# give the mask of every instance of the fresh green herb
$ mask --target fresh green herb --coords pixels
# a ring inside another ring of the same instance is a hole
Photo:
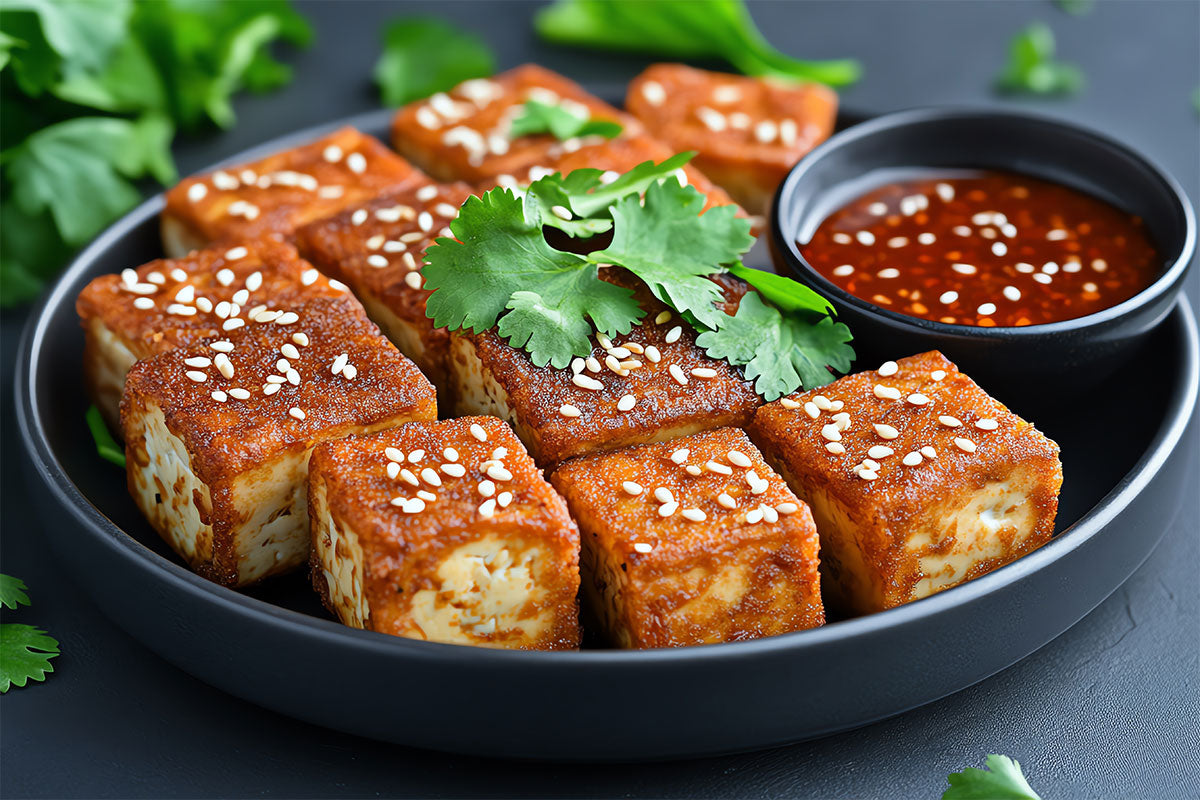
[[[942,800],[1040,800],[1039,796],[1028,784],[1021,770],[1019,763],[1007,756],[993,754],[986,757],[987,771],[969,767],[958,773],[952,773],[948,778],[951,787],[943,793]]]
[[[93,405],[88,408],[85,417],[96,447],[98,455],[106,460],[123,468],[127,465],[123,448],[114,439],[108,429],[97,407]]]
[[[834,310],[829,301],[806,285],[776,274],[746,267],[739,263],[730,266],[730,272],[756,288],[765,298],[785,312],[812,312],[818,315],[826,315]]]
[[[747,75],[763,76],[792,81],[814,81],[833,86],[853,84],[861,76],[861,66],[854,60],[807,61],[790,58],[772,47],[755,25],[742,0],[658,0],[654,2],[639,0],[558,0],[535,16],[535,28],[543,38],[560,44],[615,50],[646,52],[670,57],[699,59],[722,58]]]
[[[142,197],[137,182],[148,177],[167,184],[177,176],[169,147],[177,128],[195,130],[211,122],[226,128],[235,122],[230,99],[241,87],[260,92],[287,83],[291,71],[268,54],[270,43],[281,40],[304,46],[312,37],[308,24],[282,0],[173,0],[133,3],[128,0],[9,0],[0,12],[0,111],[4,118],[4,147],[0,161],[0,306],[31,299],[76,249]]]
[[[593,169],[542,178],[521,195],[498,188],[468,200],[450,226],[455,238],[441,238],[427,252],[423,276],[430,291],[426,312],[438,327],[482,331],[494,327],[512,346],[526,350],[535,365],[565,368],[574,357],[590,355],[594,330],[612,336],[626,333],[645,315],[630,291],[600,279],[600,266],[620,265],[644,282],[656,297],[675,310],[702,333],[698,342],[714,356],[746,368],[746,376],[769,401],[803,386],[810,388],[832,381],[828,366],[845,371],[853,355],[848,329],[826,316],[827,303],[779,275],[754,279],[789,312],[786,316],[752,292],[742,299],[737,315],[729,315],[718,308],[721,292],[708,276],[740,267],[740,258],[753,243],[747,220],[737,218],[732,205],[704,211],[705,198],[691,186],[682,186],[673,174],[691,155],[687,154],[659,164],[646,163],[604,186]],[[607,247],[584,254],[561,251],[548,244],[542,225],[565,216],[594,230],[604,223],[614,232]],[[551,202],[560,213],[544,213]]]
[[[549,133],[560,141],[583,136],[597,135],[612,139],[620,134],[623,129],[622,125],[614,121],[591,119],[586,113],[578,114],[560,105],[554,105],[531,99],[525,103],[521,114],[513,120],[511,130],[512,137]]]
[[[20,579],[0,573],[0,607],[5,607],[14,610],[22,605],[29,606],[30,601],[26,591],[28,587]]]
[[[1055,0],[1055,4],[1063,11],[1074,16],[1083,16],[1090,13],[1095,6],[1095,0]]]
[[[32,626],[22,624],[0,623],[0,693],[5,693],[14,685],[24,687],[28,680],[43,681],[46,674],[54,670],[49,661],[60,653],[59,643],[44,632]],[[15,610],[21,605],[30,606],[25,584],[20,579],[0,574],[0,606]]]
[[[436,18],[409,18],[391,22],[385,30],[383,52],[375,67],[374,77],[381,89],[384,104],[396,106],[449,89],[465,80],[492,75],[495,70],[494,58],[488,47],[477,37]]]
[[[1030,25],[1015,36],[1010,44],[1009,60],[1005,69],[997,79],[997,87],[1000,91],[1010,93],[1026,93],[1042,95],[1069,94],[1078,91],[1084,84],[1083,75],[1079,68],[1071,64],[1055,61],[1055,41],[1053,33],[1047,25],[1037,22]]]

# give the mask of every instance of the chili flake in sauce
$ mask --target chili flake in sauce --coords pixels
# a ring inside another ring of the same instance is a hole
[[[1160,258],[1145,230],[1142,220],[1084,193],[1057,184],[1015,174],[984,172],[965,177],[898,181],[878,188],[842,207],[823,221],[807,244],[800,243],[805,258],[819,273],[855,296],[900,313],[951,324],[983,326],[1023,326],[1077,318],[1120,303],[1150,285],[1159,273]]]

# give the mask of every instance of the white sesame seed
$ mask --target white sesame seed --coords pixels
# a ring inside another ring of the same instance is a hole
[[[984,317],[995,313],[997,309],[996,304],[988,302],[980,305],[977,309],[977,313]]]
[[[1032,276],[1034,281],[1044,285],[1048,285],[1052,283],[1053,280],[1051,276],[1043,273],[1039,273]]]
[[[869,469],[861,469],[857,474],[860,479],[871,481],[878,479],[878,473]]]
[[[970,440],[964,438],[956,437],[954,440],[955,445],[960,449],[968,453],[974,453],[976,450],[976,444]]]
[[[946,371],[940,370],[936,370],[930,373],[930,377],[936,382],[944,380],[947,375]]]
[[[822,437],[829,441],[836,442],[841,440],[841,429],[835,424],[828,424],[822,427],[821,432]]]
[[[940,199],[944,202],[950,202],[954,199],[955,193],[954,187],[952,185],[944,183],[937,183],[935,186],[935,190]]]
[[[839,430],[844,431],[849,427],[851,419],[848,413],[836,413],[832,418]]]
[[[174,299],[178,302],[186,304],[194,302],[195,296],[195,287],[189,284],[181,288],[176,294]]]
[[[873,388],[873,394],[880,399],[893,400],[898,400],[902,395],[899,389],[892,387],[885,386],[881,384],[875,384]]]
[[[357,174],[362,174],[367,169],[367,163],[365,157],[360,153],[355,152],[346,157],[346,166],[353,172]]]
[[[228,396],[225,391],[217,390],[211,393],[212,400],[223,403],[228,401]]]
[[[599,372],[601,368],[600,362],[596,358],[589,356],[585,361],[585,366],[588,371],[595,373]]]
[[[605,366],[613,372],[619,374],[623,371],[619,361],[613,355],[609,354],[605,358],[604,362]]]
[[[666,92],[662,85],[655,81],[645,81],[642,85],[641,90],[643,98],[652,105],[657,106],[661,105],[666,99]]]
[[[883,377],[889,377],[896,374],[899,369],[898,364],[894,361],[886,361],[877,370],[878,374]]]
[[[424,211],[419,214],[417,219],[419,228],[425,232],[432,230],[434,223],[432,215],[428,211]]]
[[[878,459],[885,458],[894,454],[894,450],[889,447],[881,445],[873,445],[868,451],[868,456],[874,459]]]
[[[742,452],[737,450],[731,450],[727,455],[728,460],[736,466],[744,468],[750,468],[753,464],[752,460]]]
[[[293,369],[288,369],[286,376],[287,381],[293,385],[299,386],[300,381],[300,376],[297,370]]]
[[[399,474],[401,479],[413,486],[419,486],[420,482],[416,474],[407,468],[401,468]]]
[[[884,216],[887,212],[887,205],[882,202],[873,202],[868,207],[868,213],[874,216]]]
[[[644,488],[639,484],[633,481],[627,481],[622,481],[622,487],[625,492],[630,495],[637,496],[641,495],[644,491]]]
[[[1107,271],[1108,265],[1105,259],[1100,258],[1092,259],[1091,267],[1094,271],[1103,273],[1102,272]]]
[[[205,382],[208,377],[205,373],[193,370],[186,371],[186,376],[194,382]]]
[[[420,477],[427,483],[434,486],[441,486],[442,482],[440,477],[431,467],[426,467],[421,470]]]
[[[245,325],[245,320],[236,318],[232,319],[227,319],[222,325],[222,329],[226,331],[237,329]]]
[[[763,504],[758,507],[758,509],[762,514],[764,521],[770,524],[778,523],[778,512],[773,508],[764,504]]]
[[[751,494],[756,495],[760,495],[766,492],[769,487],[769,482],[759,477],[753,470],[749,470],[745,475],[747,482],[751,489]]]
[[[626,394],[620,398],[617,404],[618,411],[626,412],[634,408],[637,399],[631,394]]]
[[[413,289],[420,289],[423,284],[423,279],[419,272],[409,272],[404,279],[406,285]]]
[[[800,403],[795,399],[788,397],[784,397],[779,400],[781,406],[788,409],[795,409],[800,407]]]
[[[1083,269],[1082,264],[1076,256],[1068,256],[1068,258],[1062,266],[1062,270],[1066,273],[1078,273]]]
[[[387,447],[385,450],[385,456],[391,461],[399,463],[405,461],[405,454],[397,448],[391,447]]]
[[[651,345],[645,346],[644,355],[651,363],[659,363],[661,359],[661,355],[657,347]]]
[[[811,419],[817,419],[820,415],[821,411],[815,403],[811,401],[806,401],[803,406],[805,412]]]
[[[136,309],[143,310],[148,310],[154,308],[155,304],[153,300],[147,297],[136,297],[133,301],[133,305]]]
[[[993,242],[991,249],[995,256],[1002,257],[1006,255],[1008,251],[1007,245],[1002,242]]]
[[[696,114],[700,121],[710,130],[714,132],[720,132],[725,130],[728,124],[725,116],[720,112],[708,107],[701,106],[696,109]]]
[[[962,422],[955,417],[948,415],[942,415],[938,417],[939,423],[947,427],[953,428],[962,427]]]
[[[670,460],[677,464],[682,464],[687,460],[689,453],[689,448],[681,448],[671,453]]]
[[[899,435],[899,431],[892,426],[884,424],[878,424],[878,423],[873,426],[876,433],[882,438],[886,440],[896,439]]]
[[[717,474],[726,475],[731,475],[733,471],[729,466],[713,460],[706,461],[705,468],[709,471]]]
[[[455,463],[446,463],[440,465],[439,469],[448,476],[459,478],[464,477],[466,470],[463,465]]]
[[[923,460],[921,453],[916,451],[912,451],[905,455],[902,460],[903,465],[911,467],[919,465]]]
[[[939,300],[942,304],[948,305],[952,304],[958,300],[958,292],[951,290],[945,292],[940,295]]]
[[[578,387],[592,391],[598,391],[603,389],[603,383],[584,374],[577,374],[572,377],[572,382]]]
[[[487,441],[488,437],[484,429],[476,423],[472,423],[469,429],[472,436],[481,442]]]
[[[664,341],[668,344],[671,344],[677,341],[682,335],[682,330],[681,326],[675,326],[669,330],[665,337]]]
[[[490,478],[497,481],[508,481],[512,480],[512,473],[504,467],[497,465],[493,465],[487,469],[486,475]]]
[[[491,497],[495,492],[495,484],[490,480],[482,480],[477,486],[477,490],[480,495],[484,497]]]
[[[689,382],[688,378],[677,364],[672,363],[669,367],[669,372],[671,376],[678,384],[686,386]]]
[[[1005,287],[1002,291],[1002,293],[1007,300],[1015,302],[1020,300],[1021,296],[1020,290],[1016,287],[1010,285]]]
[[[1063,229],[1052,229],[1046,233],[1045,238],[1050,241],[1059,241],[1068,238],[1069,232]]]
[[[376,254],[372,254],[367,257],[366,262],[368,265],[374,268],[386,268],[389,264],[388,259],[384,256]]]
[[[849,244],[853,242],[853,238],[846,233],[838,232],[833,234],[831,238],[835,243],[844,244]]]
[[[927,445],[920,448],[920,454],[929,459],[933,459],[937,458],[937,451],[932,447]]]
[[[496,499],[498,507],[505,508],[513,501],[513,493],[505,491],[499,494]]]
[[[560,414],[564,417],[569,418],[575,418],[580,416],[581,412],[576,406],[569,404],[563,404],[559,409]]]
[[[845,447],[839,442],[829,442],[825,445],[825,449],[829,452],[836,455],[845,454]]]
[[[892,279],[897,277],[900,275],[900,271],[895,268],[886,268],[877,272],[877,277],[884,279]]]
[[[687,520],[695,522],[702,522],[706,520],[707,516],[701,509],[695,508],[685,508],[679,513]]]
[[[427,502],[433,502],[437,500],[437,496],[429,491],[423,490],[417,490],[417,496],[421,499]]]
[[[263,393],[266,397],[274,394],[279,391],[280,385],[276,383],[269,383],[263,386]]]
[[[335,163],[341,160],[344,154],[342,148],[335,144],[331,144],[324,149],[322,154],[325,161],[331,163]]]
[[[223,354],[219,354],[214,358],[214,363],[218,370],[225,379],[230,380],[234,377],[235,369],[227,355]]]
[[[857,240],[863,245],[868,246],[875,244],[875,237],[873,233],[864,230],[856,233]]]
[[[404,513],[411,514],[419,513],[425,510],[426,506],[425,501],[418,497],[409,499],[401,505],[401,509]]]
[[[690,476],[697,477],[703,474],[703,470],[697,465],[686,465],[685,470]]]
[[[416,464],[425,458],[425,450],[421,449],[416,449],[408,454],[407,461],[412,464]]]
[[[198,182],[191,185],[187,192],[187,197],[189,201],[194,203],[203,199],[207,194],[207,187],[203,182]]]
[[[399,253],[407,251],[407,244],[398,240],[388,240],[383,242],[381,246],[383,251],[386,253]]]
[[[951,269],[960,274],[969,275],[976,274],[977,268],[973,265],[962,263],[953,263]]]
[[[912,393],[907,398],[907,402],[915,406],[924,406],[931,402],[928,397],[920,393]]]
[[[305,412],[301,409],[297,407],[290,408],[288,413],[293,417],[298,420],[303,420],[306,416]]]
[[[983,431],[992,431],[998,429],[998,421],[993,418],[981,418],[974,423],[975,427]]]
[[[726,492],[723,492],[718,495],[717,500],[718,504],[727,509],[734,509],[737,507],[736,500]]]
[[[679,504],[675,502],[668,502],[670,503],[665,503],[659,506],[657,512],[660,517],[670,517],[678,510]]]
[[[891,248],[900,248],[906,246],[909,240],[905,237],[893,237],[888,239],[887,246]]]
[[[166,279],[162,273],[156,270],[146,274],[146,281],[160,286],[165,284]],[[186,280],[187,276],[185,272],[183,278],[176,280]]]
[[[647,543],[637,542],[633,544],[633,548],[635,552],[642,553],[649,553],[653,551],[653,546]]]
[[[690,371],[692,376],[702,379],[710,379],[717,376],[717,370],[705,367],[697,367]]]
[[[1042,267],[1042,272],[1048,275],[1055,275],[1059,270],[1059,266],[1056,262],[1050,261],[1052,262],[1046,262]]]
[[[1098,286],[1093,282],[1088,282],[1082,285],[1083,292],[1094,293],[1098,291]]]
[[[764,144],[769,143],[776,139],[778,132],[777,124],[771,120],[762,120],[754,126],[754,136],[757,141]]]

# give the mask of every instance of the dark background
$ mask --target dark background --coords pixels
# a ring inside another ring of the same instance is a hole
[[[583,766],[506,763],[404,749],[311,727],[231,698],[171,667],[103,618],[58,568],[41,535],[38,509],[23,501],[23,462],[12,412],[12,365],[25,312],[16,309],[1,317],[0,428],[3,443],[0,565],[29,583],[34,607],[21,610],[21,621],[48,628],[64,649],[46,683],[12,690],[0,700],[0,796],[20,796],[644,796],[939,797],[947,774],[997,751],[1017,758],[1042,797],[1200,797],[1200,493],[1191,493],[1157,551],[1125,585],[1071,631],[1014,667],[950,698],[874,726],[806,744],[752,754],[669,764]],[[1100,2],[1086,17],[1069,16],[1052,3],[925,2],[769,3],[752,6],[761,30],[786,52],[812,58],[853,56],[863,60],[866,77],[842,95],[846,107],[871,112],[934,104],[985,104],[1053,113],[1106,132],[1149,155],[1178,178],[1192,198],[1200,197],[1200,120],[1190,98],[1200,81],[1200,2]],[[177,142],[176,156],[185,173],[284,132],[376,107],[378,98],[369,80],[384,20],[411,13],[436,13],[477,32],[495,49],[500,69],[533,60],[616,96],[647,59],[553,48],[537,42],[528,23],[532,5],[504,3],[299,2],[317,31],[314,48],[284,55],[297,71],[290,87],[265,97],[242,97],[234,130]],[[1037,18],[1054,27],[1061,57],[1083,67],[1089,86],[1076,97],[1052,100],[997,98],[988,91],[1013,32]],[[1189,473],[1196,476],[1196,425],[1183,445],[1193,450]],[[1186,291],[1195,306],[1200,275],[1193,270]],[[354,664],[325,679],[353,680]],[[442,691],[398,685],[397,691]]]

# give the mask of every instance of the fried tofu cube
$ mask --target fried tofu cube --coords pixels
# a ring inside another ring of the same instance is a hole
[[[580,639],[577,598],[579,533],[563,501],[544,479],[510,428],[495,417],[475,417],[414,423],[377,434],[322,443],[314,453],[310,475],[313,583],[326,605],[346,625],[416,639],[499,648],[553,650],[578,648]]]
[[[381,336],[349,293],[342,297],[317,300],[295,310],[264,310],[236,342],[223,338],[198,347],[171,350],[138,362],[128,374],[121,406],[129,491],[152,526],[199,575],[227,586],[240,587],[298,567],[307,560],[309,541],[306,495],[308,458],[315,443],[436,417],[436,393],[414,365]]]
[[[428,182],[428,178],[374,138],[347,126],[319,140],[253,162],[185,179],[168,192],[161,223],[163,244],[168,255],[179,257],[214,242],[241,242],[268,235],[287,239],[298,226],[360,204],[382,192]]]
[[[1062,474],[1057,445],[985,392],[941,354],[935,351],[883,364],[880,369],[843,377],[831,385],[782,399],[761,408],[750,429],[751,436],[800,497],[811,506],[820,534],[826,606],[860,614],[883,610],[945,590],[1011,562],[1048,542],[1053,534]]]
[[[604,278],[635,289],[635,298],[648,314],[629,334],[611,341],[600,334],[589,358],[577,358],[569,368],[537,367],[526,353],[507,344],[493,329],[481,333],[457,332],[451,336],[450,371],[460,414],[492,414],[510,422],[539,465],[548,466],[577,455],[669,439],[712,428],[747,425],[761,402],[750,384],[726,362],[709,358],[696,344],[693,328],[652,297],[645,286],[617,268],[605,270]],[[733,314],[747,287],[737,279],[724,276],[717,280],[725,295],[725,312]]]
[[[832,133],[836,122],[837,93],[819,84],[787,84],[772,80],[705,71],[679,64],[653,64],[629,84],[625,107],[641,120],[650,134],[664,141],[675,151],[697,150],[696,165],[752,214],[765,215],[775,191],[795,162]]]
[[[429,293],[422,288],[421,268],[425,251],[439,236],[452,236],[447,227],[472,191],[467,184],[430,184],[378,197],[361,206],[304,226],[296,232],[296,242],[302,253],[324,273],[347,283],[365,306],[368,314],[399,349],[415,362],[436,387],[444,402],[448,399],[447,356],[449,348],[449,331],[435,327],[424,311]]]
[[[250,311],[262,303],[271,308],[295,308],[317,299],[349,296],[347,287],[320,274],[288,244],[266,239],[233,246],[192,252],[182,259],[160,259],[115,275],[103,275],[90,282],[78,296],[76,306],[85,334],[84,376],[91,396],[112,429],[119,430],[119,405],[126,374],[136,361],[175,348],[191,347],[222,336],[235,341],[244,333]]]
[[[556,468],[551,479],[580,525],[583,546],[581,562],[585,607],[614,645],[625,648],[671,647],[751,639],[815,627],[824,623],[818,567],[818,536],[809,510],[766,463],[741,429],[725,428],[670,441],[573,459]]]
[[[622,136],[636,135],[642,129],[637,120],[592,96],[577,84],[556,73],[536,65],[526,64],[490,78],[471,79],[451,90],[400,108],[392,123],[392,142],[397,151],[441,181],[462,180],[475,183],[496,174],[520,174],[537,164],[546,163],[558,155],[604,137],[588,137],[560,142],[548,133],[511,137],[512,122],[523,113],[524,103],[530,99],[561,106],[582,117],[617,122],[623,126]]]

